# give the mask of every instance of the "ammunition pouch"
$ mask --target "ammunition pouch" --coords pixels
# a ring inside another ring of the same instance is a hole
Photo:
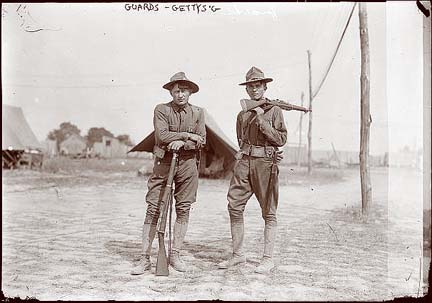
[[[162,148],[157,145],[154,145],[153,152],[154,156],[161,159],[165,157],[164,156],[166,152],[166,150]]]

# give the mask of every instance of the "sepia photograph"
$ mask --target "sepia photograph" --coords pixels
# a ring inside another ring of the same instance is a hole
[[[429,293],[431,246],[431,1],[352,2],[221,2],[1,3],[2,143],[2,241],[1,298],[74,301],[86,300],[171,301],[219,300],[226,301],[381,301],[404,297],[423,298]]]

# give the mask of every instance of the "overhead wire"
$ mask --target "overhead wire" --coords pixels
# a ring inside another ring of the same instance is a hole
[[[23,87],[34,88],[112,88],[133,87],[137,87],[146,85],[152,83],[157,82],[153,80],[144,82],[127,84],[116,84],[112,83],[108,84],[84,85],[50,85],[28,84],[2,83],[5,86]],[[335,51],[331,61],[327,68],[326,72],[313,96],[314,97],[317,95],[323,84],[330,70],[340,46],[355,7],[356,3],[355,2],[352,9],[346,25],[343,32]],[[202,81],[226,78],[243,75],[243,73],[233,73],[218,76],[204,77],[198,79]],[[288,64],[268,69],[268,71],[272,71],[284,69],[291,67],[296,65],[303,64],[303,61],[298,61]],[[329,10],[326,10],[325,15],[321,22],[317,22],[315,25],[314,36],[317,28],[321,28],[323,26],[318,26],[318,24],[327,23],[329,16]],[[319,45],[323,38],[321,34],[313,38],[318,44],[314,45]],[[39,75],[42,77],[55,77],[55,75]],[[93,75],[87,75],[91,77]],[[318,13],[321,14],[321,11]]]
[[[312,41],[311,45],[314,50],[318,47],[321,46],[321,42],[323,38],[322,33],[324,32],[320,31],[318,32],[322,34],[318,38],[316,29],[322,29],[324,24],[328,24],[328,20],[329,14],[330,9],[327,9],[324,18],[316,18],[321,22],[316,22],[315,25],[312,37]],[[343,23],[346,18],[344,18],[349,12],[346,14],[341,13],[346,10],[343,2],[343,6],[338,10],[337,14],[333,15],[332,21],[329,27],[332,28],[339,28],[343,26]],[[335,41],[338,35],[337,31],[331,31],[331,38],[325,40],[329,41]],[[297,124],[296,130],[293,132],[296,133],[300,128],[301,125],[302,127],[306,120],[299,118],[299,122]],[[321,10],[319,15],[322,15]],[[318,23],[320,25],[317,27]]]
[[[325,13],[323,17],[321,17],[323,14],[323,10],[319,10],[319,11],[316,18],[314,19],[315,21],[312,34],[311,45],[310,43],[311,49],[316,49],[317,46],[319,46],[321,41],[322,41],[323,37],[322,38],[323,33],[322,29],[324,24],[328,24],[328,20],[329,14],[330,9],[329,8],[325,10]],[[298,122],[295,130],[293,133],[297,134],[300,128],[300,126],[303,126],[304,121],[299,116],[299,122]],[[338,19],[333,14],[333,20]],[[333,21],[330,27],[331,28],[333,28],[333,25],[334,21]],[[339,9],[337,17],[338,16],[339,18],[340,11]],[[302,113],[299,114],[302,115]]]
[[[331,60],[328,66],[324,76],[321,81],[318,87],[312,95],[312,98],[315,98],[322,86],[327,77],[330,70],[337,54],[344,36],[348,27],[355,8],[357,4],[358,3],[354,3],[347,21],[343,31],[336,48]]]
[[[332,32],[331,39],[330,41],[333,43],[333,42],[338,40],[339,32],[336,30],[335,29],[343,28],[346,18],[344,13],[346,10],[345,11],[345,7],[342,6],[340,7],[339,8],[337,14],[333,21],[332,26],[331,28],[334,29],[330,32]],[[349,14],[349,9],[347,13]]]

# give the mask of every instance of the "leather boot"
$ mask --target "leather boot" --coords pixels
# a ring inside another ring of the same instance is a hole
[[[176,221],[174,225],[174,233],[172,249],[170,256],[170,264],[174,269],[178,271],[183,272],[187,271],[187,267],[186,266],[183,262],[180,257],[180,252],[187,230],[188,226],[188,222],[181,222],[181,223]]]
[[[141,259],[137,265],[132,269],[131,274],[134,275],[140,275],[151,269],[151,265],[150,256],[152,243],[154,239],[156,232],[156,225],[153,225],[145,223],[143,226],[142,237],[142,247],[143,255]]]
[[[231,223],[231,230],[233,250],[233,254],[229,259],[218,264],[219,269],[226,269],[230,267],[234,266],[238,264],[245,263],[246,259],[244,255],[242,250],[243,246],[244,232],[244,224],[243,222],[241,223]]]
[[[262,259],[259,265],[256,267],[255,272],[258,273],[266,273],[270,272],[270,270],[274,268],[274,263],[272,258],[273,256],[274,243],[275,241],[277,228],[276,225],[272,225],[266,224],[264,230],[264,254]]]

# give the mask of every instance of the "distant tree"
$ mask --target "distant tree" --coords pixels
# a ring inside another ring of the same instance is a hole
[[[119,135],[116,137],[120,142],[125,144],[126,145],[130,145],[128,146],[134,145],[134,144],[130,138],[131,137],[127,134],[121,134],[123,135]]]
[[[88,130],[88,132],[86,138],[88,146],[92,147],[93,146],[95,142],[101,142],[103,136],[107,136],[113,138],[114,138],[114,135],[109,131],[102,127],[98,128],[99,127],[93,127]]]
[[[55,129],[49,132],[47,136],[48,139],[57,141],[57,147],[59,147],[60,143],[64,141],[66,139],[71,135],[73,134],[80,135],[80,129],[75,125],[69,122],[63,122],[62,124],[61,122],[59,129]]]

